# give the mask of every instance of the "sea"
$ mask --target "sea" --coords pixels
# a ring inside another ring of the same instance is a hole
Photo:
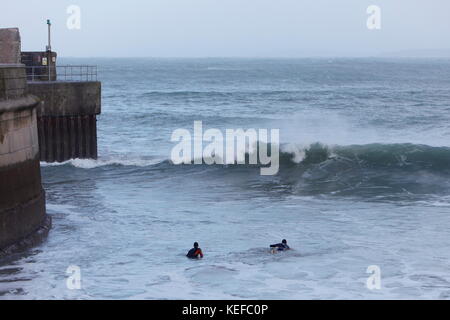
[[[0,260],[0,299],[344,299],[450,299],[450,59],[378,58],[309,58],[295,59],[191,58],[61,58],[59,64],[96,65],[102,86],[102,112],[98,119],[98,160],[78,159],[56,164],[41,163],[43,185],[46,192],[48,214],[53,218],[53,228],[42,244]],[[194,121],[202,121],[204,129],[279,130],[280,166],[277,175],[263,176],[258,165],[230,164],[191,164],[175,165],[171,159],[173,132],[179,128],[194,132]],[[206,256],[201,260],[188,260],[185,255],[196,240]],[[271,255],[269,245],[286,239],[292,250]]]

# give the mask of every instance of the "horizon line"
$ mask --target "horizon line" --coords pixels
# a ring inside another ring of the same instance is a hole
[[[69,55],[65,56],[58,56],[58,58],[78,58],[87,59],[91,58],[106,59],[256,59],[325,59],[365,59],[369,58],[374,59],[387,59],[391,58],[408,59],[450,59],[450,56],[438,55],[423,56],[417,55],[378,55],[356,56],[286,56],[72,56]]]

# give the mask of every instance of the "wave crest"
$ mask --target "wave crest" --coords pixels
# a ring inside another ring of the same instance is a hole
[[[284,147],[281,158],[285,165],[289,165],[289,161],[300,165],[309,165],[323,163],[330,160],[350,162],[359,167],[365,166],[372,168],[399,168],[417,170],[429,170],[444,171],[450,169],[450,147],[433,147],[425,145],[407,144],[371,144],[363,145],[337,146],[330,146],[319,143],[315,143],[306,147],[302,147],[289,145]]]
[[[44,164],[44,166],[70,166],[82,169],[90,169],[115,170],[114,167],[128,168],[135,167],[133,174],[151,174],[154,181],[161,179],[177,177],[182,182],[186,175],[193,179],[192,173],[196,173],[195,177],[202,180],[206,177],[230,182],[245,189],[258,189],[264,192],[280,192],[305,196],[325,195],[357,196],[370,199],[414,197],[419,200],[428,199],[430,195],[441,197],[450,195],[450,148],[411,144],[375,144],[342,146],[314,143],[306,146],[296,145],[281,145],[280,168],[277,176],[264,177],[260,175],[259,165],[175,165],[169,160],[136,158],[132,159],[121,158],[117,159],[82,160],[78,159],[59,164]],[[123,174],[131,174],[128,169]]]

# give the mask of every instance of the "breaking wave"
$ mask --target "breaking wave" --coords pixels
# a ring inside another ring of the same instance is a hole
[[[174,165],[170,160],[140,158],[130,159],[126,158],[114,159],[85,160],[77,159],[58,164],[43,164],[44,167],[65,166],[91,170],[98,168],[105,170],[134,167],[141,175],[151,172],[153,179],[162,179],[182,176],[196,171],[200,178],[210,175],[215,179],[227,177],[226,182],[230,181],[244,188],[258,189],[269,192],[283,192],[302,195],[336,195],[378,197],[405,195],[411,197],[430,195],[450,196],[450,148],[411,144],[374,144],[341,146],[315,143],[306,146],[287,144],[281,145],[279,173],[275,176],[260,177],[260,165]]]
[[[112,167],[116,166],[120,166],[127,167],[125,166],[140,167],[146,167],[161,163],[161,160],[154,159],[138,158],[116,158],[112,159],[96,159],[98,160],[90,159],[75,159],[64,162],[58,163],[41,163],[41,167],[48,167],[71,166],[76,168],[85,169],[92,169],[111,166]]]
[[[361,145],[339,146],[328,146],[320,143],[316,143],[305,147],[294,145],[285,146],[282,153],[281,158],[285,165],[297,164],[304,165],[327,163],[330,161],[345,162],[358,167],[379,168],[400,168],[410,170],[421,170],[448,171],[450,168],[450,147],[434,147],[425,145],[407,144],[375,144]]]

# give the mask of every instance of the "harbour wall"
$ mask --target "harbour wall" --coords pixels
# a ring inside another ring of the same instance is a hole
[[[38,135],[40,147],[40,160],[46,162],[63,162],[68,160],[77,158],[84,159],[97,159],[98,155],[97,146],[97,117],[101,112],[101,83],[97,81],[71,82],[60,81],[52,81],[48,82],[28,82],[28,91],[32,94],[38,97],[41,101],[37,108],[38,128]]]
[[[0,64],[0,256],[38,241],[48,232],[51,222],[46,214],[45,201],[45,194],[41,182],[41,175],[39,159],[39,149],[37,123],[37,108],[39,104],[39,99],[27,93],[26,71],[23,65],[15,63],[18,58],[14,55],[3,56],[3,62],[10,62],[6,64]]]

